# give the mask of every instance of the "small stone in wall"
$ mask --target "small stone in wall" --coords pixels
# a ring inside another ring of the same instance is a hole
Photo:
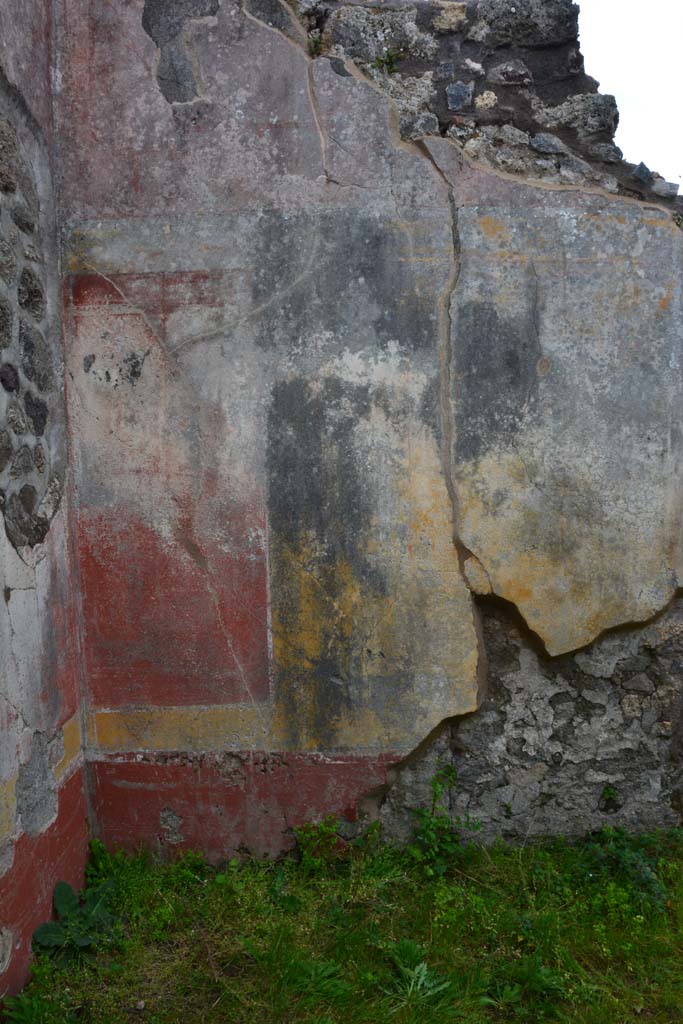
[[[42,285],[34,271],[25,267],[21,274],[18,289],[18,304],[36,320],[42,319],[45,311],[45,303]]]
[[[435,57],[438,47],[437,40],[417,28],[415,7],[406,7],[399,10],[372,10],[357,6],[340,8],[331,14],[326,25],[324,36],[325,45],[339,47],[349,56],[360,61],[370,63],[384,59],[391,53],[421,58]]]
[[[632,174],[633,178],[645,185],[648,186],[652,183],[654,176],[648,167],[641,161],[635,168]]]
[[[27,431],[27,425],[25,417],[19,405],[15,400],[11,400],[8,404],[6,412],[6,420],[8,425],[15,435],[24,435]]]
[[[16,167],[18,159],[18,143],[16,133],[13,127],[6,120],[0,120],[0,191],[7,193],[13,193],[16,189]]]
[[[579,94],[571,97],[556,107],[544,108],[539,104],[536,114],[540,122],[547,128],[569,128],[575,130],[580,139],[603,133],[613,136],[618,124],[618,112],[615,99],[612,95],[592,94]]]
[[[24,203],[18,203],[12,208],[11,215],[14,222],[21,231],[26,234],[32,234],[35,229],[35,218],[33,213]]]
[[[5,391],[10,393],[14,393],[18,391],[20,385],[18,373],[15,367],[9,363],[4,363],[0,368],[0,383]]]
[[[33,456],[34,464],[37,471],[42,474],[45,470],[46,464],[46,458],[44,448],[39,443],[34,447]]]
[[[467,21],[467,3],[463,2],[447,1],[441,0],[438,4],[438,13],[433,17],[432,22],[433,27],[437,32],[446,33],[456,33],[462,31]]]
[[[434,81],[449,81],[454,78],[455,70],[455,64],[451,61],[447,61],[439,64],[437,66],[433,76]]]
[[[44,402],[27,391],[24,396],[24,406],[29,422],[33,428],[33,432],[38,436],[42,436],[46,427],[48,415],[48,411],[47,406]]]
[[[0,277],[6,284],[10,284],[14,281],[16,272],[16,256],[13,248],[9,243],[4,240],[0,239]]]
[[[437,116],[430,112],[421,112],[414,116],[408,116],[400,118],[400,130],[402,138],[414,140],[426,136],[439,134],[439,124]]]
[[[464,61],[464,66],[468,72],[476,77],[482,77],[486,74],[483,65],[467,57]]]
[[[23,320],[20,323],[19,337],[22,355],[22,369],[27,379],[33,383],[42,391],[50,390],[54,384],[52,367],[49,349],[41,333]]]
[[[531,73],[525,64],[520,60],[511,60],[496,66],[489,71],[487,76],[487,80],[495,84],[508,85],[523,85],[530,84],[533,80]]]
[[[470,106],[472,102],[474,90],[474,83],[458,81],[446,87],[447,106],[450,111],[458,111]]]
[[[536,151],[545,154],[564,154],[568,152],[568,148],[557,136],[546,133],[539,133],[530,138],[530,146]]]
[[[5,348],[11,343],[12,339],[13,321],[14,319],[12,310],[9,304],[0,300],[0,349]]]
[[[10,469],[10,477],[17,478],[29,475],[32,471],[34,467],[33,452],[27,445],[23,445],[17,452],[14,457]]]
[[[654,692],[655,686],[645,673],[638,673],[622,683],[623,688],[630,691],[647,694]]]
[[[475,104],[476,109],[480,111],[483,110],[487,110],[491,109],[497,105],[498,101],[496,94],[489,90],[476,97]]]
[[[603,162],[612,163],[619,163],[623,158],[623,153],[619,147],[611,143],[597,143],[587,148],[588,155]]]
[[[0,430],[0,472],[4,471],[12,455],[13,448],[11,439],[7,430]]]
[[[671,199],[677,197],[679,190],[679,185],[676,183],[669,182],[661,178],[657,178],[652,184],[652,192],[659,197]]]

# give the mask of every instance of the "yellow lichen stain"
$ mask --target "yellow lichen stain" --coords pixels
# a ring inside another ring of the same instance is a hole
[[[17,778],[15,776],[7,780],[0,783],[0,841],[4,840],[12,834],[15,828],[16,816],[16,786]]]
[[[490,215],[485,215],[480,217],[478,222],[482,232],[490,240],[502,242],[510,242],[510,237],[507,225],[502,221]]]
[[[674,297],[674,287],[672,282],[667,287],[664,295],[658,302],[658,309],[660,313],[664,313],[669,309]]]
[[[64,746],[64,753],[62,758],[58,764],[54,767],[54,776],[58,780],[64,777],[81,753],[82,747],[80,713],[77,713],[64,724],[62,731]]]

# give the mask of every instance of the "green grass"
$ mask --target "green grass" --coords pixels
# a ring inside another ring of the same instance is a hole
[[[30,984],[10,1012],[10,1020],[30,1024],[121,1024],[139,1020],[152,1024],[381,1024],[436,1024],[516,1021],[578,1024],[683,1021],[683,831],[633,838],[608,830],[574,846],[561,841],[523,848],[451,846],[436,872],[416,847],[404,852],[379,843],[376,833],[349,845],[336,838],[331,821],[301,831],[301,857],[274,864],[249,861],[212,870],[195,854],[169,864],[158,863],[146,856],[109,855],[96,844],[88,873],[91,890],[105,883],[109,909],[120,924],[93,954],[65,947],[57,958],[39,958]]]

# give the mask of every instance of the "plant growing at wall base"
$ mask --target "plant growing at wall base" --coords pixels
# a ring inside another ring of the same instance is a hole
[[[451,861],[463,850],[460,833],[464,830],[475,833],[480,827],[480,823],[472,820],[467,816],[464,820],[459,817],[451,819],[444,798],[455,786],[458,774],[452,765],[440,765],[430,781],[432,797],[430,806],[412,810],[415,826],[412,841],[408,848],[408,853],[413,860],[420,864],[427,876],[432,877],[445,874]]]
[[[338,821],[333,815],[329,815],[321,821],[309,823],[294,828],[302,869],[308,874],[316,874],[323,870],[334,860],[340,858],[345,848],[344,842],[338,832]]]
[[[117,935],[117,921],[109,908],[115,884],[109,880],[84,891],[82,902],[69,883],[59,881],[55,887],[53,901],[57,919],[40,925],[33,934],[33,950],[54,959],[58,966],[65,966],[70,962],[105,945],[113,943]]]

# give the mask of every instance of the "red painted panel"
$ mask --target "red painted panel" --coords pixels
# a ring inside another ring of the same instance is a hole
[[[190,532],[178,530],[176,540],[166,540],[147,524],[115,509],[79,511],[78,526],[85,636],[92,702],[97,706],[114,707],[131,705],[178,706],[266,701],[269,697],[269,662],[267,620],[267,573],[264,554],[238,544],[255,524],[251,514],[248,523],[227,521],[226,532],[236,543],[236,549],[226,550],[216,544],[195,540]]]
[[[16,844],[13,865],[0,880],[0,927],[9,929],[14,937],[14,951],[8,967],[4,974],[0,974],[0,996],[16,993],[27,979],[31,937],[36,927],[51,916],[53,889],[58,880],[65,880],[77,888],[83,886],[84,868],[87,857],[88,834],[82,772],[78,771],[66,781],[60,792],[57,820],[47,830],[37,837],[21,836]]]
[[[245,848],[257,856],[275,857],[293,847],[292,827],[331,814],[353,819],[358,800],[373,789],[386,783],[387,769],[397,760],[391,756],[369,757],[248,753],[207,755],[146,755],[144,760],[131,755],[114,760],[94,762],[89,766],[95,815],[101,837],[108,846],[134,850],[141,847],[169,850],[199,849],[215,864]]]
[[[186,271],[170,273],[120,274],[105,278],[98,274],[82,274],[71,277],[71,302],[75,308],[125,304],[144,309],[147,314],[168,315],[188,305],[196,305],[222,308],[230,296],[231,284],[236,272],[222,271]]]

